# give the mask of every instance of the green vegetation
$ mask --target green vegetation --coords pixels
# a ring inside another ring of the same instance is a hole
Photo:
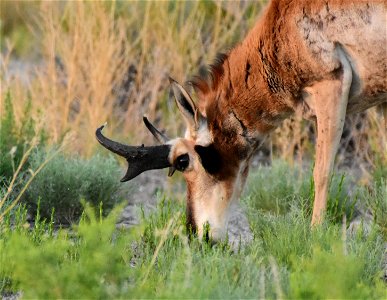
[[[375,185],[370,189],[363,188],[359,193],[359,197],[363,199],[365,206],[369,208],[372,212],[373,217],[375,222],[381,229],[385,240],[387,240],[387,185],[386,178],[381,178],[379,182],[375,183]]]
[[[196,297],[205,298],[301,298],[305,299],[332,298],[383,298],[386,287],[381,278],[381,266],[385,244],[381,226],[374,222],[367,230],[362,226],[356,231],[350,232],[333,218],[314,230],[310,230],[310,210],[300,198],[311,199],[313,192],[284,191],[291,188],[287,182],[274,178],[275,174],[288,173],[289,166],[278,161],[272,168],[266,167],[253,174],[250,185],[254,185],[254,192],[243,200],[255,240],[244,247],[232,250],[225,242],[213,246],[195,239],[189,240],[186,234],[184,208],[181,204],[160,194],[160,203],[156,211],[142,221],[141,225],[128,229],[116,229],[114,224],[121,208],[114,209],[105,219],[100,211],[94,212],[87,204],[79,225],[73,225],[71,229],[52,230],[52,219],[42,219],[39,215],[32,229],[25,226],[25,210],[20,207],[0,225],[0,292],[23,291],[23,297],[30,298],[149,298],[155,297],[178,298]],[[279,212],[277,204],[270,207],[259,208],[254,195],[265,193],[270,181],[278,192],[273,198],[289,203]],[[382,193],[380,185],[369,191],[369,199],[375,199],[372,195]],[[306,175],[293,185],[307,186],[310,179]],[[267,178],[265,182],[255,180],[263,173],[261,179]],[[378,205],[380,199],[374,202],[374,206]]]
[[[7,91],[4,102],[4,109],[1,109],[0,120],[0,185],[10,181],[16,169],[20,163],[25,152],[33,144],[44,143],[46,139],[46,135],[44,130],[39,130],[39,132],[35,131],[36,126],[35,122],[31,115],[32,105],[30,98],[27,100],[24,105],[21,117],[21,121],[17,124],[12,101],[11,93]],[[28,169],[29,164],[25,163],[23,168],[23,171]]]
[[[100,155],[96,155],[85,161],[78,156],[68,157],[62,154],[58,154],[52,159],[42,171],[38,174],[24,194],[23,200],[28,206],[31,212],[35,215],[39,204],[40,208],[39,212],[43,218],[49,218],[53,209],[55,212],[54,216],[56,224],[67,224],[78,221],[82,213],[82,205],[81,200],[86,199],[92,206],[97,207],[101,204],[104,213],[110,212],[114,205],[125,200],[130,190],[130,185],[122,185],[118,179],[121,175],[121,171],[117,162],[112,156],[105,158]],[[41,165],[48,155],[43,151],[35,151],[29,159],[31,168],[36,169]]]
[[[312,210],[314,189],[312,173],[312,167],[309,167],[304,170],[291,166],[286,162],[281,160],[273,161],[273,165],[269,167],[262,167],[254,174],[250,175],[249,179],[250,185],[248,183],[246,200],[254,209],[253,211],[259,210],[275,212],[278,215],[287,213],[293,206],[297,205],[310,216]],[[355,209],[356,199],[350,200],[347,195],[349,188],[348,180],[343,173],[341,176],[332,176],[330,185],[329,198],[327,212],[327,217],[331,222],[341,223],[344,216],[350,221],[355,213]]]
[[[5,100],[5,104],[0,119],[0,199],[4,199],[4,203],[0,202],[0,221],[6,208],[21,195],[22,202],[26,204],[31,214],[36,215],[38,205],[40,217],[49,219],[55,210],[54,219],[56,224],[68,224],[79,220],[82,213],[81,199],[86,198],[91,205],[96,207],[101,206],[105,215],[112,209],[115,204],[124,200],[129,192],[130,185],[122,186],[117,179],[120,175],[121,171],[117,162],[112,156],[106,157],[95,155],[86,161],[76,154],[71,157],[60,152],[62,147],[46,147],[47,135],[34,120],[31,115],[32,105],[31,101],[27,100],[21,115],[21,123],[16,122],[16,116],[12,102],[11,92],[7,92]],[[35,171],[45,166],[39,173]],[[10,188],[10,192],[6,195],[7,188]],[[28,188],[21,193],[24,187]]]

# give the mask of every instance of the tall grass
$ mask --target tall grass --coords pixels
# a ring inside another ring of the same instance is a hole
[[[94,129],[107,120],[111,125],[109,130],[133,139],[141,137],[145,131],[138,124],[144,112],[155,118],[160,110],[166,112],[168,93],[168,75],[174,76],[182,82],[196,72],[200,66],[214,58],[216,52],[236,42],[238,37],[246,31],[254,13],[261,5],[243,5],[239,3],[218,4],[214,2],[113,2],[109,3],[95,2],[41,2],[37,7],[36,17],[25,20],[33,38],[32,43],[37,50],[33,72],[26,85],[20,78],[12,76],[8,54],[11,49],[7,48],[3,49],[2,79],[4,90],[10,89],[15,92],[13,105],[18,116],[27,94],[31,97],[35,114],[41,111],[52,142],[59,143],[65,132],[71,130],[77,133],[77,151],[90,155],[94,149]],[[174,119],[174,114],[168,119],[168,114],[164,119],[174,133],[182,122]],[[12,36],[5,34],[1,39],[13,42]]]
[[[58,143],[69,130],[75,132],[77,141],[72,150],[88,156],[95,152],[94,130],[102,123],[109,121],[108,135],[114,134],[132,143],[153,142],[144,127],[140,125],[142,115],[147,114],[174,136],[181,134],[183,125],[170,99],[167,79],[169,75],[181,81],[185,81],[213,60],[217,52],[226,51],[238,42],[253,25],[266,1],[253,2],[237,1],[220,2],[208,1],[85,2],[42,2],[32,4],[3,2],[1,36],[2,44],[1,67],[2,88],[0,98],[0,106],[4,105],[6,91],[11,90],[13,94],[13,106],[19,123],[26,99],[31,99],[35,119],[44,119],[45,127],[50,134],[50,143]],[[387,164],[386,135],[380,121],[381,115],[375,108],[359,116],[348,117],[349,132],[342,143],[338,160],[346,165],[359,165],[368,184],[371,177],[369,173],[377,164]],[[314,137],[313,125],[308,122],[302,122],[299,115],[285,122],[272,136],[272,148],[275,155],[290,161],[295,160],[300,161],[313,159]],[[31,61],[25,69],[14,70],[12,48],[20,59],[27,58]],[[34,50],[22,56],[21,46],[17,37],[19,30]],[[31,74],[25,75],[28,70]]]

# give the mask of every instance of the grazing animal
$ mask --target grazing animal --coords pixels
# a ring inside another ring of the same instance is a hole
[[[314,120],[317,125],[316,158],[314,172],[315,196],[312,220],[313,225],[321,223],[326,209],[329,180],[342,131],[346,114],[359,112],[380,104],[387,108],[387,38],[386,1],[308,0],[272,0],[244,40],[225,55],[221,55],[211,67],[208,78],[197,77],[191,82],[199,100],[196,105],[186,89],[171,78],[171,84],[177,105],[187,124],[185,136],[181,138],[169,139],[159,131],[144,117],[145,124],[162,145],[150,147],[137,147],[124,145],[110,140],[101,134],[102,126],[96,133],[98,141],[106,148],[126,158],[130,165],[122,181],[129,180],[146,170],[170,167],[169,176],[176,170],[182,172],[187,184],[187,225],[202,235],[204,223],[209,223],[211,237],[216,240],[222,238],[226,231],[227,217],[231,202],[239,197],[249,171],[249,162],[254,152],[268,134],[281,124],[283,120],[298,112],[306,119]]]

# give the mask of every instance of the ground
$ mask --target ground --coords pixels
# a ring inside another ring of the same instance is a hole
[[[142,174],[135,178],[132,182],[135,186],[135,192],[130,195],[130,199],[128,204],[125,208],[119,221],[118,222],[118,226],[131,226],[139,224],[140,220],[140,207],[143,207],[145,214],[148,214],[156,208],[157,200],[157,191],[161,189],[167,189],[168,182],[167,179],[168,178],[165,170],[154,170]],[[240,242],[244,244],[252,240],[253,237],[249,225],[248,221],[242,207],[238,203],[234,203],[231,213],[227,231],[230,243],[236,247],[238,247]]]

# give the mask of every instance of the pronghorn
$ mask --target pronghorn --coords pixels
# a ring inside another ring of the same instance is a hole
[[[201,236],[203,232],[203,224],[210,223],[210,236],[216,240],[224,237],[230,203],[241,194],[249,169],[249,162],[254,152],[268,134],[274,130],[285,119],[298,112],[305,118],[316,121],[317,127],[316,156],[314,172],[315,192],[312,225],[321,223],[326,209],[329,180],[342,131],[346,114],[359,112],[382,103],[387,110],[387,40],[386,1],[338,0],[334,1],[286,0],[272,0],[256,24],[243,41],[225,55],[221,55],[215,64],[211,66],[208,78],[197,77],[191,82],[198,99],[197,105],[186,89],[176,81],[170,80],[176,103],[186,122],[187,129],[183,138],[169,139],[159,131],[144,117],[145,124],[162,145],[150,147],[137,147],[124,145],[110,140],[101,134],[102,126],[96,132],[98,141],[106,148],[126,158],[129,163],[129,168],[122,181],[129,180],[146,170],[170,167],[169,176],[176,170],[183,172],[187,185],[187,224]]]

